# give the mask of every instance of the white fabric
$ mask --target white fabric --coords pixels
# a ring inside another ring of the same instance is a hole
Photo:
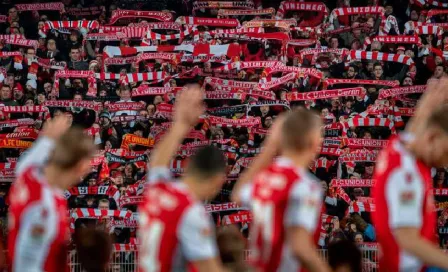
[[[57,233],[58,221],[56,205],[54,201],[53,193],[49,187],[44,186],[42,190],[42,198],[26,208],[20,219],[21,223],[20,230],[18,234],[15,247],[15,251],[13,267],[13,272],[43,272],[48,253]],[[36,229],[43,230],[43,233],[36,233]]]
[[[163,181],[169,181],[173,180],[173,178],[171,172],[168,168],[164,167],[153,167],[155,168],[150,168],[148,169],[147,180],[148,183],[155,183]]]

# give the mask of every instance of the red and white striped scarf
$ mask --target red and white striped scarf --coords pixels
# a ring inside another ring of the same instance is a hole
[[[255,88],[258,84],[259,83],[251,82],[237,81],[224,79],[215,77],[206,77],[204,81],[205,84],[208,84],[212,86],[219,86],[223,85],[224,86],[228,86],[243,89],[250,89]]]
[[[104,105],[106,109],[110,111],[110,112],[125,111],[123,110],[130,111],[138,111],[145,108],[145,103],[143,102],[117,102],[115,103],[107,103]]]
[[[443,32],[444,34],[443,28],[436,25],[419,25],[421,26],[416,26],[414,29],[414,33],[418,35],[436,35],[438,39],[437,44],[437,46],[440,46],[442,42],[443,39],[442,38]]]
[[[10,37],[3,40],[6,44],[9,44],[16,45],[20,46],[37,48],[38,46],[38,41],[36,40],[29,40],[24,38],[20,38],[22,37],[18,35],[6,35]]]
[[[263,91],[268,90],[287,83],[288,82],[296,79],[297,75],[298,74],[293,72],[286,74],[286,75],[279,78],[273,79],[267,82],[263,83],[259,83],[256,88],[256,90],[261,90]]]
[[[240,119],[231,119],[219,117],[211,116],[207,117],[207,118],[211,125],[213,125],[219,127],[237,128],[259,126],[261,123],[261,119],[258,117],[248,117]]]
[[[379,153],[378,150],[356,150],[353,152],[349,153],[340,155],[338,159],[341,162],[346,162],[344,163],[351,162],[376,162],[377,157]]]
[[[70,196],[87,195],[106,195],[110,197],[110,198],[114,198],[118,205],[120,197],[120,191],[114,186],[90,186],[88,187],[73,187],[68,190],[64,191],[64,196],[67,200]]]
[[[6,57],[4,58],[18,56],[22,56],[22,53],[18,51],[10,52],[5,51],[1,51],[0,54],[0,58]],[[1,41],[1,36],[0,39]]]
[[[387,61],[396,62],[408,65],[408,66],[412,66],[414,65],[414,61],[409,57],[405,55],[385,53],[374,51],[352,50],[351,50],[349,55],[348,56],[347,61],[349,62],[355,60],[368,60]]]
[[[252,0],[249,0],[245,1],[197,1],[193,2],[193,14],[195,14],[195,11],[201,9],[247,9],[252,10],[256,7],[255,6]]]
[[[368,6],[366,7],[345,7],[334,9],[331,13],[329,17],[329,22],[333,24],[335,19],[340,16],[346,16],[364,14],[378,14],[381,18],[381,30],[383,30],[385,26],[386,20],[385,16],[384,15],[384,7],[378,6]]]
[[[336,97],[357,96],[361,96],[365,95],[365,89],[364,91],[362,87],[357,87],[355,88],[336,89],[332,90],[326,90],[311,92],[300,93],[298,92],[288,93],[287,96],[287,100],[290,101],[301,101],[321,99],[328,99]]]
[[[178,87],[174,88],[168,87],[151,87],[148,85],[140,85],[138,88],[132,91],[132,97],[145,96],[151,96],[164,95],[168,93],[176,93],[184,88],[182,87]]]
[[[227,92],[218,91],[214,91],[212,92],[205,92],[205,94],[204,99],[217,100],[241,100],[241,101],[245,100],[246,96],[246,94],[245,93]]]
[[[421,41],[418,35],[409,36],[407,35],[398,35],[396,36],[376,36],[372,38],[367,37],[364,41],[364,50],[366,50],[367,46],[371,44],[372,42],[376,41],[387,44],[415,44],[418,46],[422,46]]]
[[[92,101],[84,101],[64,100],[48,100],[44,102],[43,106],[48,107],[76,107],[89,109],[93,110],[98,111],[102,108],[101,103],[96,102]]]
[[[234,69],[240,70],[241,69],[248,69],[265,68],[269,68],[274,69],[278,67],[284,66],[282,62],[276,61],[236,61],[227,64],[218,68],[214,69],[214,71],[228,71]]]
[[[106,57],[122,56],[126,56],[136,54],[142,52],[163,52],[184,51],[197,55],[203,54],[208,55],[215,55],[219,56],[226,55],[231,58],[232,57],[239,57],[241,52],[240,44],[230,44],[218,45],[200,44],[194,45],[188,44],[190,45],[180,45],[174,46],[170,45],[156,46],[124,47],[106,46],[103,51]]]
[[[155,59],[155,60],[159,59],[167,61],[177,62],[180,58],[180,55],[175,53],[141,53],[136,56],[128,57],[122,57],[108,58],[104,60],[104,65],[116,65],[131,64],[136,65],[142,61]]]
[[[141,203],[143,203],[144,197],[142,196],[122,196],[120,199],[120,208],[121,208],[127,205],[137,205]]]
[[[181,62],[198,63],[210,62],[215,63],[221,63],[226,64],[230,61],[228,61],[226,56],[194,56],[190,54],[183,54],[180,60]]]
[[[97,86],[95,77],[95,73],[92,71],[85,71],[65,70],[58,70],[55,74],[54,79],[53,92],[58,95],[59,95],[59,79],[62,78],[86,78],[88,83],[88,89],[87,96],[89,96],[96,97],[97,93]]]
[[[387,146],[388,142],[388,140],[367,139],[357,138],[343,138],[343,144],[348,147],[353,149],[360,148],[377,148],[381,149]]]
[[[393,135],[394,134],[396,133],[394,122],[386,118],[352,118],[344,122],[342,122],[343,131],[342,132],[343,136],[346,136],[347,132],[347,130],[351,127],[357,127],[368,126],[379,127],[377,126],[384,127],[389,127]]]
[[[400,84],[395,81],[389,80],[374,80],[354,79],[341,79],[329,78],[324,81],[324,88],[326,88],[330,86],[341,84],[345,84],[366,85],[379,85],[391,87],[396,87]]]
[[[14,139],[31,139],[33,140],[37,138],[38,136],[38,134],[34,131],[23,131],[19,132],[16,132],[4,134],[0,134],[0,138],[5,139],[5,138]]]
[[[269,15],[272,19],[275,13],[275,9],[273,8],[267,8],[265,9],[255,9],[251,10],[239,9],[219,9],[217,17],[219,18],[233,16],[260,16],[267,15]]]
[[[247,21],[243,23],[243,27],[247,28],[252,27],[252,28],[263,27],[267,28],[270,27],[284,28],[283,29],[289,30],[291,26],[297,26],[297,21],[293,19],[285,19],[281,20],[275,19],[254,19],[256,20]]]
[[[179,33],[175,34],[160,34],[150,31],[147,32],[146,38],[149,39],[154,40],[165,41],[177,39],[182,40],[187,36],[188,36],[193,33],[191,28],[187,28],[187,29]]]
[[[238,212],[233,214],[227,215],[222,218],[221,224],[225,226],[226,225],[236,224],[239,223],[248,223],[252,222],[252,213],[249,211],[240,211]]]
[[[75,221],[80,218],[97,218],[97,219],[105,217],[127,218],[132,218],[133,214],[131,211],[125,210],[104,210],[88,208],[79,208],[75,209],[72,209],[70,212],[71,222],[70,227],[71,231],[74,231],[75,227]]]
[[[441,1],[433,0],[415,0],[414,3],[415,4],[419,5],[420,7],[424,7],[425,5],[438,7],[443,8],[448,8],[448,3],[445,3]]]
[[[375,204],[371,203],[367,203],[356,201],[354,201],[349,207],[348,212],[351,213],[371,212],[374,212],[375,210]]]
[[[324,17],[328,16],[328,10],[324,3],[318,2],[304,2],[286,1],[282,1],[277,11],[276,17],[280,19],[283,19],[286,12],[289,11],[305,11],[320,12],[324,13]]]
[[[43,30],[45,32],[51,29],[58,29],[62,28],[69,29],[84,28],[89,30],[92,29],[98,29],[100,25],[98,21],[77,20],[79,21],[46,21],[44,25]]]
[[[7,113],[25,113],[30,112],[28,113],[35,112],[48,112],[48,108],[44,106],[4,106],[0,106],[0,112]]]
[[[417,85],[413,86],[410,86],[393,88],[389,89],[382,89],[379,93],[378,99],[384,99],[390,97],[407,94],[418,93],[424,93],[426,90],[426,85]]]
[[[325,157],[321,157],[313,161],[310,167],[311,171],[314,172],[318,169],[316,168],[325,168],[327,172],[332,166],[333,166],[338,162],[335,160],[329,160]]]
[[[24,4],[17,4],[13,5],[17,8],[18,11],[30,11],[49,10],[56,10],[62,12],[64,9],[64,4],[61,2],[57,2],[53,3],[44,3]]]
[[[0,121],[0,129],[3,128],[8,128],[26,126],[30,126],[35,124],[35,120],[31,118],[22,118],[24,119],[8,120],[4,121]]]
[[[150,72],[146,73],[131,73],[123,75],[124,74],[106,73],[96,73],[95,76],[97,79],[104,80],[120,80],[123,84],[135,82],[148,81],[161,80],[165,78],[168,74],[169,73],[163,72]]]
[[[114,10],[112,12],[109,24],[112,25],[119,20],[125,18],[143,18],[156,20],[165,22],[169,22],[173,20],[173,16],[170,12],[154,11],[147,11],[125,10]]]
[[[205,204],[204,207],[207,212],[219,212],[223,211],[242,210],[247,210],[247,208],[242,207],[237,204],[238,203],[232,202],[227,202],[229,203],[211,204]]]
[[[332,187],[374,187],[375,185],[375,180],[369,179],[332,179],[330,185]]]
[[[302,59],[306,55],[315,55],[327,53],[337,54],[343,56],[347,55],[349,51],[349,50],[345,48],[341,49],[325,48],[306,48],[301,50],[300,50],[299,54]]]
[[[112,243],[113,250],[116,252],[126,252],[131,251],[129,252],[138,251],[139,247],[138,245],[134,244],[126,243],[128,244],[120,244],[114,243],[113,245]]]
[[[222,27],[237,28],[241,26],[239,21],[236,19],[225,19],[209,18],[201,17],[185,16],[181,16],[176,19],[176,23],[189,25],[200,26]]]
[[[92,16],[101,14],[104,10],[105,12],[105,7],[103,6],[91,6],[93,7],[79,8],[74,7],[70,8],[67,8],[66,11],[69,14],[75,16]]]

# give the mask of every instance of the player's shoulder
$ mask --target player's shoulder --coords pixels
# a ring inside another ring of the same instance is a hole
[[[192,205],[195,201],[184,184],[180,182],[166,182],[162,183],[156,183],[148,185],[145,191],[144,196],[144,202],[140,205],[140,209],[147,211],[154,210],[156,206],[161,211],[173,211],[185,208]]]
[[[315,176],[310,173],[306,172],[306,170],[301,170],[300,176],[299,177],[295,182],[292,188],[292,189],[296,194],[317,195],[321,195],[322,193],[322,187],[319,182],[319,181]]]
[[[404,147],[402,141],[402,137],[396,136],[389,140],[388,144],[379,154],[376,165],[375,170],[375,174],[378,176],[386,176],[390,173],[394,172],[395,170],[403,167],[403,158],[407,156],[407,153]]]

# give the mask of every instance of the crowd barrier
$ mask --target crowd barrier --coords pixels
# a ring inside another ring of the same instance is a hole
[[[114,251],[111,260],[109,269],[107,272],[138,272],[138,251]],[[378,272],[378,253],[377,249],[370,249],[368,250],[363,250],[363,272]],[[83,272],[83,271],[77,257],[76,251],[71,251],[69,254],[69,262],[70,272]],[[323,249],[318,251],[324,260],[328,260],[328,254],[327,250]],[[250,259],[250,250],[246,250],[244,253],[244,258],[246,261]]]

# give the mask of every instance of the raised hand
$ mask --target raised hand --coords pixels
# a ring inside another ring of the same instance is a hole
[[[175,111],[174,118],[175,122],[180,122],[189,126],[193,126],[197,124],[198,119],[205,111],[205,107],[203,101],[204,97],[204,93],[198,84],[188,86],[180,93],[176,99],[175,107]]]

